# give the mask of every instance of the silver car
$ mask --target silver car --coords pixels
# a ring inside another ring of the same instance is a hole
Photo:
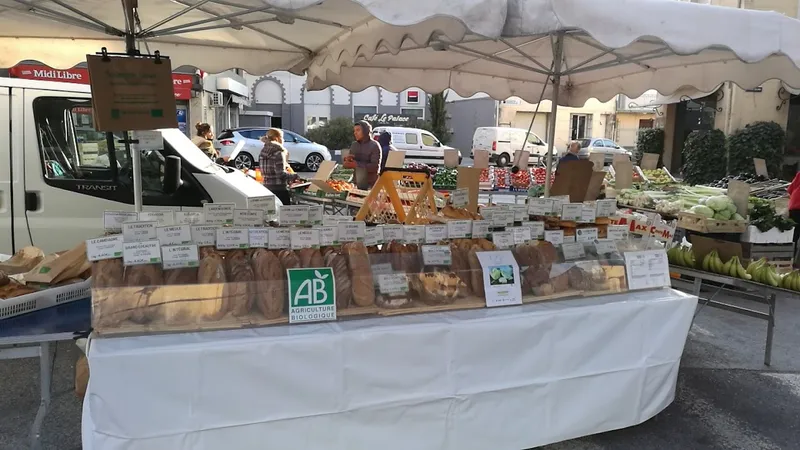
[[[603,138],[589,138],[585,139],[579,139],[581,146],[578,156],[584,159],[588,159],[590,154],[595,153],[600,153],[605,155],[605,163],[609,163],[613,162],[614,155],[626,155],[631,158],[631,152],[621,147],[613,141]]]

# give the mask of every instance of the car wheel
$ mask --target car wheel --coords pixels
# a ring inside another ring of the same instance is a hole
[[[254,168],[255,163],[253,158],[249,153],[240,152],[235,158],[233,162],[233,166],[237,169],[241,170],[244,169],[250,170]]]
[[[319,168],[324,159],[321,154],[315,153],[311,153],[306,157],[305,165],[308,171],[312,172],[316,172]]]
[[[510,156],[508,154],[504,153],[500,155],[499,155],[497,159],[497,163],[496,163],[498,167],[506,167],[508,164],[510,160]]]

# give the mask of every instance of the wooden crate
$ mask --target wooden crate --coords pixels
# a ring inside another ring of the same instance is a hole
[[[723,220],[711,219],[704,216],[685,212],[678,213],[678,228],[704,233],[741,233],[745,231],[747,227],[747,220]]]

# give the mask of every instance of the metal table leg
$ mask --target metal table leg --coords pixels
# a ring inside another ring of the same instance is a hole
[[[773,344],[773,337],[775,321],[776,301],[776,296],[774,293],[767,296],[767,301],[769,308],[769,312],[767,333],[764,359],[764,363],[767,367],[771,365],[771,356]]]
[[[701,293],[702,283],[702,279],[698,277],[694,277],[693,288],[693,295],[699,297],[700,293]]]
[[[34,421],[32,426],[30,438],[32,450],[41,450],[41,429],[51,401],[51,396],[52,354],[52,350],[49,342],[43,342],[39,344],[40,350],[39,358],[40,360],[40,404]]]

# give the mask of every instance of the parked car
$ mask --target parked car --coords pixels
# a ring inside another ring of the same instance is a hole
[[[392,134],[392,144],[398,150],[402,150],[406,152],[405,157],[405,162],[418,162],[433,165],[439,165],[444,164],[444,150],[454,148],[445,145],[435,136],[431,133],[425,130],[415,128],[399,127],[380,126],[373,129],[373,137],[377,140],[379,135],[385,131]]]
[[[600,153],[605,155],[604,162],[609,163],[613,162],[614,154],[626,155],[630,158],[632,154],[631,152],[623,148],[611,140],[603,138],[589,138],[587,139],[580,139],[581,149],[578,154],[579,158],[588,159],[590,154],[595,153]]]
[[[220,151],[220,156],[229,164],[239,169],[246,168],[255,168],[258,164],[259,155],[264,145],[259,139],[265,135],[269,127],[248,127],[223,130],[218,136],[215,145]],[[282,130],[284,135],[284,147],[288,150],[289,164],[297,168],[302,167],[311,172],[316,172],[324,160],[331,160],[331,155],[327,147],[313,142],[298,134],[287,130]],[[236,151],[237,143],[242,140],[246,141],[241,150]]]
[[[473,137],[472,151],[471,155],[474,155],[474,150],[485,150],[489,151],[490,157],[490,162],[496,163],[500,168],[509,165],[513,160],[513,156],[516,151],[522,150],[523,142],[525,142],[525,148],[533,158],[533,162],[538,157],[542,157],[546,156],[547,150],[547,144],[538,136],[532,132],[528,135],[527,143],[525,141],[527,130],[523,129],[506,127],[480,127],[475,130]],[[553,153],[554,157],[556,153],[554,149]]]

